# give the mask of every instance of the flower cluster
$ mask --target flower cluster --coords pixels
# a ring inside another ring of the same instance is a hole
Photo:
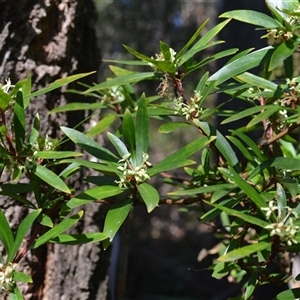
[[[280,237],[282,241],[285,241],[290,246],[293,244],[297,244],[298,242],[295,238],[296,235],[300,227],[294,224],[294,220],[299,218],[297,212],[293,209],[289,207],[284,207],[283,209],[287,211],[287,213],[283,220],[281,220],[278,222],[270,224],[269,224],[264,228],[270,230],[270,235],[272,236],[276,235]],[[265,207],[261,209],[265,211],[266,211],[266,218],[269,219],[273,213],[274,213],[279,210],[278,206],[276,205],[274,201],[270,201],[268,207]]]
[[[169,47],[170,57],[168,60],[169,61],[173,63],[175,62],[175,57],[177,53],[176,53],[174,49],[170,48]],[[157,61],[163,61],[167,60],[164,55],[161,51],[160,53],[157,54],[156,52],[155,57],[156,58],[152,57],[151,58],[156,60]],[[149,66],[150,66],[155,70],[153,71],[158,72],[161,70],[157,69],[157,68],[154,63],[148,62]]]
[[[201,114],[203,110],[201,106],[200,105],[202,98],[201,94],[199,92],[195,91],[193,96],[191,97],[189,102],[185,103],[182,98],[183,97],[175,98],[174,101],[174,106],[175,114],[177,114],[183,116],[188,120],[196,118],[198,118]]]
[[[151,167],[151,163],[148,161],[149,157],[149,155],[145,153],[143,153],[143,160],[140,166],[133,167],[131,162],[130,159],[130,153],[127,153],[129,154],[123,156],[121,160],[119,160],[119,163],[123,163],[123,165],[118,167],[118,168],[122,173],[122,174],[119,181],[115,182],[118,183],[119,187],[127,187],[131,185],[132,183],[137,184],[141,183],[151,178],[148,176],[147,171],[148,167]]]
[[[0,263],[0,293],[7,293],[11,291],[15,283],[14,279],[13,278],[13,274],[17,265],[18,264],[13,264],[11,263],[8,265],[7,266]]]
[[[6,82],[6,84],[2,85],[1,83],[0,85],[0,89],[6,93],[8,94],[11,89],[14,88],[14,85],[11,84],[11,80],[9,79],[5,80]]]

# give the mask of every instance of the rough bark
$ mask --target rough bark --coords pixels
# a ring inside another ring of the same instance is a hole
[[[0,4],[0,83],[9,77],[13,83],[26,77],[27,72],[32,73],[33,89],[45,86],[56,79],[72,74],[97,70],[100,58],[97,47],[93,24],[95,20],[95,10],[92,0],[22,0],[18,1],[2,0]],[[99,244],[89,244],[81,246],[48,245],[30,253],[22,260],[20,268],[32,275],[34,282],[31,286],[22,288],[26,295],[26,299],[42,299],[47,300],[66,299],[106,299],[108,253],[102,252]],[[38,111],[41,119],[42,136],[47,134],[54,138],[59,138],[61,134],[59,126],[64,125],[72,127],[80,122],[84,117],[83,113],[48,115],[48,111],[57,106],[73,101],[87,101],[73,94],[62,94],[63,90],[59,90],[42,97],[35,98],[32,102],[29,111],[29,123]],[[76,228],[77,232],[99,231],[103,215],[98,204],[92,204],[88,208],[82,221]],[[0,198],[0,205],[4,210],[11,224],[18,224],[27,212],[27,210],[6,199]],[[82,186],[82,177],[78,178],[72,184],[78,191]],[[88,82],[97,79],[89,77]]]

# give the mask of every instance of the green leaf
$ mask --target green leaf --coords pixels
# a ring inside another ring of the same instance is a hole
[[[32,145],[36,142],[39,136],[40,126],[40,118],[38,113],[37,113],[34,118],[33,124],[28,140],[29,144]]]
[[[130,60],[111,60],[103,59],[104,62],[119,64],[128,65],[132,65],[137,66],[135,65],[142,66],[148,66],[148,63],[144,61]]]
[[[136,151],[136,155],[137,165],[138,165],[142,164],[143,160],[143,153],[147,153],[148,149],[149,129],[149,118],[147,108],[147,102],[144,94],[143,94],[139,102],[136,117],[136,128],[135,133]]]
[[[129,154],[129,152],[126,146],[118,137],[113,134],[108,132],[107,134],[108,138],[113,145],[119,154],[121,158]]]
[[[251,299],[251,297],[253,294],[258,283],[258,270],[253,270],[253,271],[250,275],[250,277],[247,283],[247,285],[244,297],[246,298],[244,299]]]
[[[222,256],[217,259],[220,262],[229,262],[241,259],[242,258],[249,256],[254,253],[256,253],[259,251],[261,251],[271,247],[272,243],[270,242],[266,242],[262,241],[260,242],[233,250],[226,254]]]
[[[240,141],[240,140],[232,136],[227,136],[227,137],[241,152],[246,159],[253,164],[254,163],[256,167],[257,163],[255,161],[255,159],[252,154]]]
[[[76,214],[75,214],[70,217],[66,218],[54,227],[35,240],[29,247],[30,247],[30,249],[39,247],[40,246],[46,243],[56,237],[60,235],[60,234],[68,229],[74,225],[78,220],[82,218],[83,214],[83,211],[81,211]]]
[[[55,173],[48,169],[44,166],[37,164],[35,169],[32,170],[33,173],[45,182],[56,189],[57,189],[65,193],[70,194],[71,192],[68,187],[61,178],[56,175]]]
[[[258,87],[276,92],[279,88],[279,86],[271,81],[258,76],[248,72],[246,72],[242,74],[236,76],[237,79],[241,81],[249,84],[253,86]]]
[[[4,112],[7,108],[10,102],[11,98],[12,97],[1,89],[0,90],[0,109]]]
[[[268,8],[278,21],[284,26],[288,24],[287,20],[289,16],[281,11],[282,10],[296,11],[298,9],[299,5],[299,1],[297,0],[288,0],[290,1],[282,0],[265,0],[266,4]]]
[[[239,120],[243,118],[251,116],[255,114],[256,113],[260,112],[265,109],[270,107],[274,107],[274,105],[266,105],[264,106],[256,106],[249,108],[243,110],[237,113],[236,111],[232,116],[231,116],[222,121],[221,124],[225,124]]]
[[[219,18],[229,18],[237,20],[243,22],[251,24],[256,25],[269,29],[277,28],[282,26],[279,22],[267,15],[260,12],[255,11],[251,10],[232,10],[234,11],[229,11],[224,13],[219,16]]]
[[[292,300],[299,299],[300,297],[300,288],[296,288],[294,289],[290,289],[282,292],[277,295],[274,299],[275,300]]]
[[[160,44],[160,48],[161,52],[163,55],[166,61],[167,60],[169,61],[171,57],[170,49],[169,45],[168,45],[162,41],[160,41],[159,44]]]
[[[150,169],[148,171],[149,176],[151,177],[161,172],[174,169],[180,167],[177,165],[183,166],[183,162],[190,164],[194,162],[186,159],[195,153],[200,150],[215,139],[215,137],[208,138],[206,137],[200,137],[187,145],[183,147],[163,160],[161,161]]]
[[[177,54],[176,57],[176,61],[180,59],[181,57],[188,49],[194,42],[198,37],[203,29],[207,24],[209,20],[210,19],[206,19],[202,24],[193,35],[190,39],[184,46]]]
[[[231,78],[257,66],[263,64],[263,61],[269,57],[273,51],[273,47],[269,46],[250,53],[246,55],[231,62],[220,69],[209,78],[208,81],[215,81],[215,86],[220,84]]]
[[[181,57],[178,65],[180,66],[182,65],[191,58],[195,54],[204,49],[213,45],[213,43],[209,44],[210,41],[227,25],[230,21],[231,20],[226,20],[222,22],[215,26],[204,34],[197,43],[194,44],[188,52]]]
[[[297,196],[298,192],[298,184],[297,180],[290,178],[285,178],[281,180],[281,184],[286,187],[289,192],[293,198]]]
[[[131,154],[131,158],[134,163],[136,162],[136,142],[135,137],[136,133],[134,121],[131,114],[129,110],[126,110],[123,117],[122,128],[123,137],[125,142],[128,146]]]
[[[180,122],[169,122],[171,123],[166,123],[160,126],[158,131],[161,133],[169,133],[181,128],[191,127],[192,125],[190,123]]]
[[[105,221],[104,226],[103,232],[109,236],[109,240],[112,241],[115,235],[127,217],[130,211],[133,204],[133,200],[129,198],[123,198],[111,207],[107,214]]]
[[[169,192],[168,195],[185,195],[189,196],[194,195],[207,193],[211,193],[217,191],[223,190],[225,189],[232,188],[234,185],[230,183],[225,183],[227,184],[220,184],[202,187],[190,189],[181,190],[179,191]]]
[[[80,245],[89,243],[93,243],[97,242],[102,241],[108,238],[108,235],[104,233],[98,232],[91,232],[93,233],[75,234],[61,234],[54,238],[49,241],[56,244],[73,245]]]
[[[232,167],[233,167],[236,172],[240,173],[241,171],[240,167],[239,162],[234,151],[227,140],[221,133],[208,123],[206,122],[201,122],[197,120],[194,120],[195,124],[209,137],[214,136],[216,136],[216,139],[214,143],[216,147],[220,152],[226,160],[227,163]]]
[[[13,123],[15,135],[16,145],[16,149],[17,151],[21,151],[22,147],[23,147],[25,135],[26,121],[24,107],[22,92],[18,91],[17,94],[15,103],[14,108],[14,112]]]
[[[61,87],[79,79],[95,73],[95,71],[91,72],[78,74],[70,76],[60,79],[56,80],[52,83],[45,87],[37,91],[26,97],[24,97],[24,103],[27,103],[28,100],[29,102],[28,98],[42,95],[47,93],[53,90]]]
[[[2,242],[5,248],[7,254],[9,255],[12,248],[14,242],[14,238],[13,233],[7,220],[1,208],[0,209],[0,239]]]
[[[135,73],[134,72],[127,69],[122,68],[110,65],[109,64],[109,68],[114,74],[114,75],[118,77],[127,75],[131,74]]]
[[[147,208],[148,213],[149,213],[154,210],[155,207],[157,207],[160,199],[160,196],[157,190],[153,187],[147,183],[143,183],[141,184],[136,186],[141,197],[145,203]]]
[[[277,157],[265,161],[253,170],[251,174],[249,175],[248,179],[250,179],[254,177],[266,168],[275,167],[284,170],[299,170],[300,168],[300,160],[295,158],[287,157]]]
[[[67,207],[72,209],[79,206],[83,205],[96,200],[100,200],[120,194],[124,192],[125,191],[121,189],[117,186],[109,185],[106,185],[102,186],[94,187],[76,196],[67,202],[66,205]]]
[[[49,113],[50,114],[62,112],[75,111],[84,110],[88,110],[101,109],[107,107],[102,103],[98,102],[94,103],[78,102],[72,102],[74,103],[69,103],[63,106],[58,107],[51,110]]]
[[[13,279],[17,282],[33,283],[32,277],[27,274],[22,272],[18,272],[16,271],[14,272],[13,273]]]
[[[31,227],[33,223],[41,212],[41,208],[32,212],[28,215],[22,221],[18,227],[15,237],[15,240],[13,244],[10,249],[10,251],[7,258],[7,264],[13,261],[13,260],[19,249],[19,248],[23,241],[27,233]]]
[[[248,183],[238,174],[233,170],[232,169],[218,168],[220,172],[226,179],[231,181],[238,185],[241,190],[251,199],[261,211],[263,207],[267,207],[268,206],[266,202],[262,196]]]
[[[79,146],[84,150],[90,154],[101,160],[117,162],[119,159],[111,152],[105,148],[100,146],[99,144],[92,139],[86,135],[74,129],[69,128],[65,127],[61,127],[62,131],[76,144]]]
[[[299,45],[299,41],[289,40],[286,41],[282,43],[277,47],[272,55],[269,66],[268,71],[271,71],[278,67],[289,57],[295,52]]]
[[[59,159],[71,157],[75,157],[82,156],[82,153],[78,152],[70,151],[38,151],[35,153],[35,157],[46,159]]]
[[[278,210],[278,221],[283,220],[285,220],[284,219],[286,215],[286,208],[287,204],[286,195],[284,190],[281,184],[277,183],[276,186],[276,195]]]
[[[103,132],[115,121],[116,117],[116,115],[106,114],[98,123],[85,133],[89,137],[93,137],[97,135],[98,135]]]
[[[155,77],[155,73],[151,72],[142,72],[140,73],[135,73],[123,76],[118,77],[101,83],[94,86],[85,91],[83,94],[87,94],[96,91],[104,90],[110,88],[117,86],[120,86],[129,83],[134,83],[147,79],[152,79]]]
[[[31,91],[32,87],[31,76],[29,72],[27,73],[27,77],[23,82],[22,86],[22,90],[24,101],[24,109],[26,109],[28,107],[30,100]]]
[[[9,300],[24,300],[24,299],[21,292],[18,287],[19,286],[15,285],[13,286],[13,290],[9,295]]]
[[[280,105],[274,105],[266,109],[262,112],[256,116],[248,123],[246,127],[249,128],[266,119],[275,113],[283,109],[282,108]]]
[[[239,210],[236,210],[220,204],[208,202],[209,201],[205,201],[207,204],[212,206],[220,210],[221,211],[223,211],[230,215],[237,217],[243,220],[248,223],[256,225],[263,228],[269,224],[265,221],[247,214]],[[207,216],[205,216],[205,220],[207,220]],[[204,218],[204,216],[201,217]]]

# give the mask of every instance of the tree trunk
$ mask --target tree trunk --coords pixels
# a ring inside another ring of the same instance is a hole
[[[92,0],[22,0],[16,1],[0,0],[0,82],[3,83],[5,79],[10,78],[13,84],[26,77],[28,71],[32,74],[33,90],[45,86],[56,79],[72,74],[97,70],[99,65],[100,57],[97,47],[93,24],[96,18],[94,6]],[[107,299],[107,273],[109,253],[101,251],[100,244],[90,244],[79,246],[65,246],[49,244],[27,254],[20,264],[20,269],[32,275],[34,284],[22,287],[26,299],[47,299],[51,300],[62,299],[82,300],[87,299]],[[62,125],[72,127],[84,119],[84,113],[80,113],[48,115],[48,111],[57,106],[72,102],[87,101],[81,97],[74,94],[62,94],[63,90],[59,90],[32,100],[29,110],[29,122],[31,123],[34,115],[39,112],[41,120],[42,136],[48,135],[54,138],[60,138],[61,132],[59,128]],[[78,233],[96,231],[100,231],[103,217],[103,213],[97,204],[92,204],[87,209],[83,219],[76,229]],[[11,223],[17,226],[28,210],[2,197],[0,201],[0,205]],[[72,184],[78,191],[82,186],[82,177],[78,177]],[[95,77],[88,77],[88,82],[96,81]]]

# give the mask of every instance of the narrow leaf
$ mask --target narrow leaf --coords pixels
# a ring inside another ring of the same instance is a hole
[[[269,46],[253,52],[235,60],[225,66],[219,70],[208,79],[210,81],[215,81],[215,85],[218,85],[235,76],[238,75],[263,63],[264,59],[267,59],[268,55],[269,57],[273,51],[273,47]]]
[[[86,135],[89,137],[93,137],[97,135],[98,135],[106,130],[116,119],[116,115],[107,114],[94,126],[89,130],[87,131]]]
[[[101,109],[106,107],[104,104],[99,102],[94,103],[78,102],[80,103],[74,102],[73,103],[69,103],[63,106],[58,107],[53,109],[50,111],[49,110],[49,114],[72,111],[86,110]]]
[[[271,247],[272,243],[270,242],[266,242],[262,241],[255,244],[250,245],[240,248],[233,250],[226,254],[222,256],[217,259],[220,262],[228,262],[238,260],[244,257],[250,256],[251,254],[256,253],[260,251],[264,250],[270,247]]]
[[[70,151],[38,151],[35,153],[35,157],[37,157],[45,159],[59,159],[71,157],[75,157],[82,156],[82,153],[78,152]]]
[[[170,123],[166,123],[160,126],[158,131],[161,133],[169,133],[181,128],[191,127],[192,125],[190,123],[178,122],[172,122]]]
[[[135,160],[136,145],[135,134],[136,134],[134,121],[131,114],[129,110],[126,110],[124,114],[122,125],[122,129],[123,137],[125,142],[129,148],[131,155],[132,159]]]
[[[44,166],[38,164],[35,169],[32,170],[33,173],[45,182],[56,189],[57,189],[65,193],[70,194],[71,192],[68,187],[60,177],[55,174],[55,173],[48,169]]]
[[[136,128],[135,133],[136,151],[136,155],[137,165],[140,165],[143,161],[143,153],[147,153],[148,149],[149,129],[149,118],[147,108],[147,102],[144,94],[142,96],[139,102],[136,117]]]
[[[139,73],[135,73],[123,76],[118,77],[101,83],[90,88],[83,93],[83,94],[87,94],[96,91],[104,90],[110,88],[117,86],[120,86],[129,83],[134,83],[147,79],[151,79],[155,77],[155,73],[151,72],[147,72],[141,73],[143,72]]]
[[[104,233],[100,232],[91,232],[93,233],[75,234],[61,234],[54,238],[50,240],[50,242],[58,244],[71,245],[80,245],[89,243],[93,243],[97,242],[102,241],[108,238],[108,235]]]
[[[24,103],[27,103],[29,97],[33,97],[45,94],[53,90],[61,87],[79,79],[90,75],[95,73],[95,71],[91,72],[78,74],[59,79],[55,81],[46,87],[43,88],[37,91],[26,97],[24,97]]]
[[[62,131],[76,144],[82,148],[84,150],[97,158],[101,160],[108,161],[112,161],[117,162],[118,158],[111,152],[105,148],[100,146],[98,143],[86,135],[74,129],[69,128],[65,127],[61,127]]]
[[[130,211],[133,204],[133,203],[132,199],[128,198],[123,198],[123,199],[119,201],[111,207],[107,214],[105,221],[104,226],[103,232],[109,236],[109,240],[112,241],[112,240],[119,229],[127,217]]]
[[[238,174],[233,170],[232,169],[218,168],[220,172],[226,179],[231,181],[238,185],[243,192],[253,201],[261,211],[263,207],[267,207],[268,206],[266,202],[262,196],[248,183]]]
[[[129,154],[129,152],[126,146],[118,137],[113,134],[108,132],[107,134],[108,138],[115,148],[121,157],[125,156]]]
[[[279,22],[267,15],[257,11],[249,10],[232,10],[234,11],[229,11],[224,13],[219,16],[219,18],[229,18],[237,20],[243,22],[251,24],[260,26],[266,28],[271,29],[275,28],[282,27],[282,26]]]
[[[280,293],[273,299],[275,300],[292,300],[299,299],[300,297],[300,288],[295,288],[293,289],[287,290]]]
[[[18,251],[20,246],[22,243],[27,233],[31,227],[33,223],[41,212],[41,208],[32,212],[28,215],[25,218],[19,225],[16,233],[15,240],[10,250],[9,254],[7,258],[7,264],[11,262],[14,258]]]
[[[44,244],[50,240],[60,235],[60,234],[68,229],[74,225],[78,220],[82,218],[83,214],[83,211],[81,211],[76,214],[75,214],[70,217],[66,218],[54,227],[45,233],[37,239],[30,245],[30,249],[39,247],[40,246]]]
[[[83,205],[93,201],[100,200],[120,194],[125,191],[116,186],[110,185],[105,185],[103,186],[94,187],[76,196],[67,202],[66,205],[67,207],[72,209],[81,205]]]
[[[0,239],[2,242],[5,248],[7,254],[9,255],[10,252],[14,242],[14,238],[13,233],[7,220],[1,208],[0,209],[0,225],[1,223],[0,230]]]

